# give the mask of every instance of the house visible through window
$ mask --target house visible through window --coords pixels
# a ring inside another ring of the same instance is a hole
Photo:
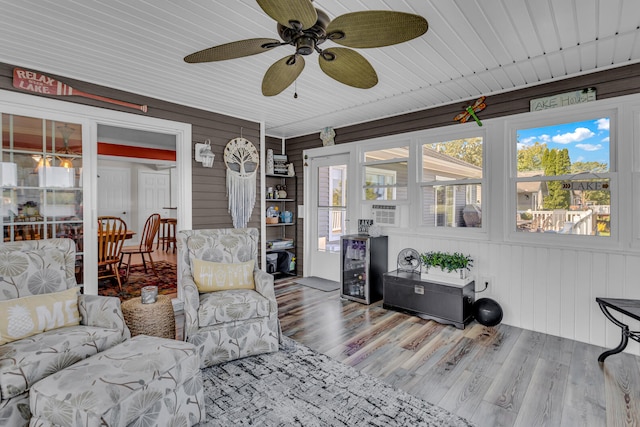
[[[384,201],[407,200],[408,178],[408,166],[409,150],[408,146],[400,147],[365,152],[364,175],[364,183],[363,187],[364,193],[363,199],[367,200]]]
[[[595,119],[554,125],[550,126],[516,130],[516,148],[517,175],[515,179],[516,230],[522,232],[553,233],[598,236],[611,236],[610,212],[611,208],[610,153],[610,118],[605,117]]]
[[[339,242],[341,237],[346,229],[347,186],[347,169],[346,165],[339,165],[335,166],[323,166],[318,168],[318,211],[317,215],[318,251],[338,252],[340,249]]]
[[[422,144],[422,175],[420,184],[422,196],[422,225],[429,227],[482,227],[483,147],[483,137],[473,137],[442,142]]]

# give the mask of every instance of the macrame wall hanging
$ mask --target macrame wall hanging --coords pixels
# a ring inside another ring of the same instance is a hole
[[[227,170],[227,179],[226,179],[228,202],[228,210],[232,217],[234,228],[245,228],[250,218],[255,205],[256,193],[257,174],[259,163],[259,155],[255,146],[249,141],[242,137],[231,139],[224,149],[224,159]]]

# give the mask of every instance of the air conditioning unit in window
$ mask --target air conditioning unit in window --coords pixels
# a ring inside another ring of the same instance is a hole
[[[372,216],[374,223],[383,226],[398,226],[399,221],[397,207],[396,205],[377,205],[373,204],[372,207]]]

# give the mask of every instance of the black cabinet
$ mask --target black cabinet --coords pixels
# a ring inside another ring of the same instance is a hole
[[[388,252],[388,236],[371,237],[367,235],[346,235],[341,237],[341,296],[361,303],[368,304],[381,300],[383,291],[383,274],[387,272]]]
[[[461,285],[452,284],[436,279],[422,279],[419,273],[396,271],[384,273],[384,294],[383,307],[409,313],[427,319],[432,319],[445,324],[450,324],[462,329],[473,319],[472,308],[475,299],[475,283],[472,279]]]

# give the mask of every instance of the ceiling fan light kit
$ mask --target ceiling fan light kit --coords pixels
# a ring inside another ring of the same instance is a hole
[[[188,63],[197,63],[228,60],[262,53],[280,46],[290,45],[295,47],[295,52],[277,61],[266,72],[262,82],[262,92],[264,96],[276,96],[293,83],[301,73],[305,65],[303,57],[316,52],[321,70],[335,80],[351,87],[366,89],[373,87],[378,83],[378,77],[373,67],[363,56],[351,48],[367,48],[382,47],[402,43],[423,35],[428,29],[428,22],[421,16],[404,12],[388,11],[365,11],[348,13],[337,17],[333,20],[324,12],[315,8],[310,0],[256,0],[264,12],[278,23],[277,30],[282,40],[263,38],[248,39],[215,46],[188,55],[183,59]],[[323,50],[319,46],[328,40],[346,47],[332,47]]]

